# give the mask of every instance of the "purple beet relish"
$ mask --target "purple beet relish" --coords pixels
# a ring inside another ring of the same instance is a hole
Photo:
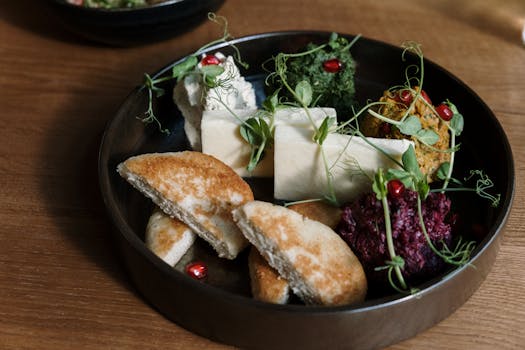
[[[386,239],[384,214],[381,201],[377,199],[375,193],[367,193],[343,207],[342,218],[336,230],[350,247],[359,259],[365,269],[370,285],[384,285],[387,280],[386,270],[374,271],[376,267],[385,266],[385,261],[390,260]],[[399,197],[388,196],[393,238],[396,255],[400,255],[405,261],[405,265],[402,271],[406,281],[410,283],[418,283],[434,276],[445,268],[443,260],[434,253],[428,245],[420,224],[417,212],[417,192],[407,189]],[[433,243],[439,250],[442,246],[442,241],[450,246],[452,240],[451,227],[447,220],[451,204],[450,200],[442,193],[430,193],[422,204],[422,213],[427,231]]]

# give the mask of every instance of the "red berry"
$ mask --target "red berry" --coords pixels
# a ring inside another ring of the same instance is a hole
[[[388,192],[391,196],[395,198],[399,197],[403,194],[405,187],[403,183],[400,180],[396,179],[392,179],[394,180],[390,180],[387,184],[387,188]]]
[[[394,97],[394,100],[407,106],[412,102],[413,98],[411,91],[407,89],[401,89],[403,90],[398,90]]]
[[[406,90],[401,90],[399,93],[399,97],[400,101],[406,105],[408,105],[412,102],[413,98],[411,91],[404,89]]]
[[[206,55],[201,59],[201,63],[203,66],[210,65],[216,65],[220,64],[220,60],[215,56],[213,55]]]
[[[443,104],[438,105],[435,109],[437,113],[441,118],[442,119],[446,121],[450,121],[452,118],[454,113],[452,111],[445,103],[441,103]]]
[[[331,73],[335,73],[339,72],[342,68],[342,64],[339,59],[335,58],[334,59],[330,59],[326,61],[323,62],[323,68],[326,72]]]
[[[207,277],[207,271],[208,271],[207,267],[204,263],[200,261],[196,261],[191,263],[186,266],[186,273],[190,276],[196,279],[202,279]]]

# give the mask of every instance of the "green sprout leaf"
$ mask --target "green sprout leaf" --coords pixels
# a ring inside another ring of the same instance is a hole
[[[320,145],[321,145],[325,142],[324,141],[328,135],[331,127],[334,123],[335,122],[334,118],[328,117],[326,117],[321,124],[314,136],[313,140]]]
[[[241,137],[250,145],[251,149],[250,161],[247,167],[247,171],[253,171],[264,155],[265,149],[271,145],[273,141],[270,127],[264,119],[253,117],[248,119],[241,125],[240,130]]]
[[[161,88],[156,85],[156,81],[151,78],[150,75],[146,74],[144,74],[145,81],[144,84],[148,89],[150,91],[155,93],[155,95],[157,98],[163,96],[165,92],[165,90]]]
[[[401,181],[406,188],[410,188],[413,189],[416,187],[415,185],[413,176],[408,172],[402,169],[388,169],[386,174],[385,175],[385,176],[388,181],[393,179],[397,179]]]
[[[464,126],[464,119],[462,115],[454,104],[447,100],[447,104],[453,113],[453,116],[450,122],[450,126],[454,131],[457,136],[458,136],[462,133]]]
[[[423,178],[423,174],[421,173],[415,152],[414,146],[410,145],[408,149],[403,153],[402,158],[402,162],[405,170],[412,174],[417,180]]]
[[[418,131],[417,131],[415,135],[419,141],[420,140],[423,143],[427,145],[433,145],[437,142],[439,141],[439,136],[435,131],[427,129],[422,129]]]
[[[193,70],[198,63],[198,58],[194,55],[188,57],[183,61],[177,64],[172,67],[172,76],[173,78],[177,78],[177,81],[180,81],[189,71]]]
[[[446,180],[449,172],[450,167],[450,163],[448,162],[443,162],[438,169],[436,173],[437,178],[441,180]]]
[[[224,72],[224,68],[220,66],[216,65],[206,65],[208,66],[204,66],[201,68],[201,72],[203,75],[203,79],[206,85],[210,87],[216,87],[217,83],[216,78],[221,74]]]
[[[296,94],[299,101],[303,106],[309,106],[312,101],[312,88],[309,82],[305,80],[301,80],[296,86],[295,89],[295,94]]]
[[[419,194],[420,197],[424,199],[426,199],[430,191],[430,187],[426,179],[422,179],[416,183],[416,189]]]
[[[412,115],[408,117],[407,117],[402,123],[398,125],[400,132],[406,135],[415,135],[422,129],[421,124],[419,118],[413,115]]]
[[[374,177],[374,182],[373,180],[372,188],[378,200],[383,200],[381,199],[386,198],[387,194],[386,182],[383,176],[383,172],[382,169],[378,169]]]
[[[265,110],[273,114],[277,110],[279,103],[278,95],[280,90],[280,88],[271,93],[273,94],[269,96],[263,101],[262,106]]]
[[[414,147],[411,144],[408,149],[404,152],[402,156],[402,160],[403,166],[405,171],[409,173],[412,179],[412,183],[408,180],[404,180],[405,187],[407,183],[413,185],[408,187],[415,190],[419,193],[422,198],[426,198],[430,190],[426,177],[420,170],[418,161],[416,156]]]

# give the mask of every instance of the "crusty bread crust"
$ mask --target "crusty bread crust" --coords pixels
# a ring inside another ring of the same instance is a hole
[[[163,212],[157,207],[152,213],[147,224],[145,236],[145,245],[154,253],[167,263],[172,266],[176,264],[193,244],[196,236],[190,228],[180,220],[170,217]]]
[[[289,298],[290,290],[288,282],[274,269],[269,264],[260,254],[254,246],[250,251],[248,262],[249,266],[252,294],[255,299],[271,303],[286,304]],[[322,201],[313,201],[293,204],[287,208],[293,210],[310,219],[318,221],[328,226],[333,229],[338,225],[341,215],[341,209]]]
[[[282,304],[287,304],[289,297],[289,284],[284,278],[280,276],[276,270],[272,268],[260,254],[255,247],[252,246],[249,254],[248,261],[252,294],[255,299],[271,303]]]
[[[189,151],[180,152],[144,154],[130,158],[118,165],[117,170],[121,176],[160,207],[167,215],[177,218],[189,226],[196,234],[210,243],[220,257],[234,259],[240,251],[247,246],[247,242],[233,221],[231,211],[240,205],[253,199],[253,194],[248,184],[226,165],[214,157],[197,152]]]
[[[241,229],[246,238],[254,245],[271,266],[277,270],[289,283],[292,289],[306,304],[343,305],[363,301],[366,295],[367,285],[366,278],[361,264],[345,242],[329,227],[319,222],[311,220],[287,208],[260,201],[251,201],[233,211],[234,220]]]
[[[332,229],[335,229],[339,223],[341,219],[342,210],[339,208],[322,201],[312,201],[310,202],[304,202],[295,204],[288,206],[288,208],[295,211],[308,218],[312,220],[318,221],[324,224]]]

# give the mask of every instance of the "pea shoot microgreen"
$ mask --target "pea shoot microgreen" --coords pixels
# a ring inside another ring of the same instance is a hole
[[[315,142],[321,146],[324,142],[329,133],[331,128],[335,123],[335,118],[328,116],[327,115],[315,133],[313,137],[314,142]]]
[[[380,270],[387,269],[388,271],[389,280],[393,288],[399,291],[403,291],[407,290],[407,285],[404,279],[402,272],[404,265],[404,259],[395,252],[390,215],[390,212],[387,197],[388,193],[386,185],[387,181],[384,176],[382,168],[377,170],[372,187],[377,199],[381,201],[383,209],[385,222],[385,230],[387,247],[390,258],[390,260],[385,261],[385,266],[376,268],[376,270]],[[392,271],[395,273],[399,286],[393,280],[391,276]]]
[[[240,120],[240,136],[246,141],[250,147],[250,158],[246,168],[250,172],[252,172],[262,159],[266,153],[268,149],[272,147],[273,143],[274,125],[274,119],[275,113],[281,106],[279,102],[279,89],[264,100],[262,104],[262,109],[258,111],[250,118],[244,121]]]
[[[417,214],[421,230],[430,249],[446,263],[457,266],[462,266],[468,263],[476,243],[472,241],[465,241],[460,237],[452,248],[444,242],[433,242],[428,234],[422,208],[429,192],[461,191],[469,191],[489,200],[493,206],[498,206],[500,199],[500,194],[494,195],[487,191],[495,186],[488,176],[480,170],[473,170],[463,181],[475,181],[475,187],[465,187],[464,183],[452,177],[456,150],[460,149],[456,142],[456,136],[460,136],[464,127],[464,119],[456,106],[449,99],[444,102],[454,114],[449,121],[443,121],[447,126],[450,133],[450,144],[448,150],[441,150],[433,147],[439,140],[439,135],[433,129],[424,129],[419,118],[414,113],[416,101],[423,101],[437,117],[436,109],[423,96],[424,66],[423,54],[419,43],[408,42],[403,45],[402,59],[405,60],[408,52],[415,54],[419,60],[419,64],[409,65],[405,70],[405,84],[391,88],[397,91],[405,88],[413,97],[400,119],[396,121],[375,110],[388,102],[370,102],[347,121],[336,126],[335,118],[327,117],[318,125],[314,122],[309,110],[310,106],[316,106],[323,96],[316,94],[315,87],[308,79],[291,83],[288,77],[289,62],[293,59],[313,54],[327,48],[334,50],[348,50],[360,36],[355,37],[350,43],[340,38],[336,33],[332,33],[327,43],[311,47],[305,51],[296,53],[279,53],[272,60],[276,69],[268,74],[266,81],[278,82],[279,86],[262,104],[263,109],[246,120],[241,120],[240,135],[250,146],[250,158],[247,168],[249,172],[253,171],[273,144],[274,118],[276,111],[284,105],[303,108],[313,127],[312,139],[319,147],[323,161],[328,189],[324,198],[329,202],[337,205],[332,173],[322,146],[331,131],[350,133],[359,137],[393,161],[399,168],[378,169],[371,181],[373,190],[383,209],[386,241],[389,259],[384,260],[385,265],[376,267],[376,271],[386,270],[389,283],[396,291],[404,293],[415,293],[419,290],[410,287],[403,276],[405,261],[395,250],[387,186],[388,182],[395,179],[400,180],[406,188],[417,192]],[[403,154],[400,162],[371,142],[361,132],[358,126],[351,125],[365,112],[395,127],[404,135],[409,136],[436,151],[450,153],[450,160],[442,163],[436,173],[436,177],[444,182],[440,188],[430,189],[428,175],[421,171],[414,147],[411,144]],[[210,88],[221,87],[228,88],[228,78],[219,79],[226,69],[216,65],[203,66],[196,72],[200,55],[213,45],[227,42],[231,37],[227,30],[227,21],[210,13],[209,20],[222,23],[225,29],[222,37],[203,46],[185,59],[172,67],[170,74],[154,79],[145,73],[143,87],[147,89],[148,107],[141,120],[145,123],[156,123],[161,132],[169,133],[168,129],[163,129],[160,122],[155,115],[152,101],[165,93],[164,88],[158,85],[171,80],[179,81],[190,74],[199,74],[205,85]],[[236,61],[245,66],[236,47],[232,46],[235,53]],[[358,164],[353,164],[356,173],[364,173]],[[281,93],[292,96],[292,100],[279,98]]]
[[[242,124],[240,128],[240,133],[243,138],[251,147],[251,151],[249,164],[247,165],[247,169],[249,172],[253,171],[264,155],[264,152],[267,147],[270,147],[273,142],[272,130],[268,124],[263,118],[251,117]]]
[[[320,151],[324,166],[328,192],[324,197],[329,203],[337,204],[337,200],[333,183],[333,175],[330,170],[323,145],[335,122],[334,118],[325,118],[319,127],[317,126],[312,117],[309,110],[309,106],[316,106],[323,97],[323,96],[316,93],[310,81],[305,79],[298,81],[293,87],[289,81],[289,67],[293,67],[294,61],[290,65],[290,60],[310,56],[315,54],[319,54],[316,59],[322,56],[321,52],[326,49],[330,49],[337,53],[348,52],[353,45],[360,37],[359,35],[355,37],[349,43],[345,38],[341,37],[336,33],[331,33],[327,42],[319,45],[310,45],[307,50],[295,53],[285,53],[281,52],[271,59],[274,65],[274,70],[269,72],[266,78],[266,85],[278,84],[284,93],[292,97],[292,100],[286,100],[285,104],[298,107],[303,108],[314,130],[312,140],[319,145]],[[308,72],[309,78],[313,79],[318,83],[319,73]],[[352,83],[354,79],[346,79]],[[321,65],[317,62],[316,67]],[[350,90],[353,90],[353,84]],[[353,67],[351,73],[353,75]]]
[[[402,275],[403,264],[401,262],[402,257],[397,258],[393,247],[392,232],[390,220],[390,213],[388,207],[386,183],[391,180],[396,179],[400,180],[406,188],[414,190],[418,193],[417,200],[417,213],[421,229],[430,249],[447,264],[462,266],[468,263],[476,243],[472,241],[464,241],[461,236],[452,249],[443,241],[439,242],[440,248],[431,239],[427,231],[423,216],[422,203],[430,192],[442,192],[443,189],[430,190],[426,175],[421,172],[413,146],[409,147],[402,155],[402,169],[388,169],[385,175],[380,168],[374,177],[373,190],[376,194],[377,199],[382,201],[385,218],[385,231],[390,260],[385,261],[385,266],[376,267],[377,271],[388,269],[388,278],[392,287],[397,291],[410,292]],[[464,181],[475,180],[475,188],[458,187],[446,189],[449,191],[470,191],[475,192],[481,197],[490,200],[493,206],[498,206],[501,195],[493,195],[486,191],[495,185],[486,174],[479,170],[473,170]],[[445,163],[438,172],[438,177],[447,178],[451,164]],[[461,184],[461,182],[452,178],[448,178],[455,184]],[[397,284],[392,278],[392,271],[397,278]]]
[[[437,174],[441,180],[447,179],[458,187],[441,188],[430,190],[433,192],[475,192],[480,197],[490,201],[492,207],[498,207],[501,199],[501,193],[493,194],[487,191],[494,187],[494,183],[484,171],[480,170],[470,170],[469,176],[465,177],[464,182],[448,176],[449,168],[449,163],[443,163]],[[474,181],[474,187],[466,187],[465,182]]]
[[[155,114],[153,106],[153,97],[158,98],[165,94],[165,89],[159,85],[165,82],[175,80],[178,82],[190,74],[197,74],[201,76],[203,81],[208,88],[227,85],[228,78],[221,80],[217,78],[225,71],[223,67],[216,65],[212,65],[202,66],[197,72],[195,69],[199,62],[199,56],[203,54],[207,49],[217,44],[226,43],[233,38],[228,31],[228,22],[223,16],[217,16],[213,13],[208,13],[208,19],[217,24],[223,28],[223,32],[221,37],[204,45],[180,62],[174,65],[171,70],[169,75],[165,75],[154,79],[148,74],[144,74],[144,82],[142,87],[147,89],[148,108],[142,116],[136,117],[146,124],[156,123],[159,129],[162,133],[169,134],[169,130],[163,127]],[[233,55],[235,62],[245,68],[249,65],[241,59],[240,52],[236,46],[229,44],[234,51]]]

